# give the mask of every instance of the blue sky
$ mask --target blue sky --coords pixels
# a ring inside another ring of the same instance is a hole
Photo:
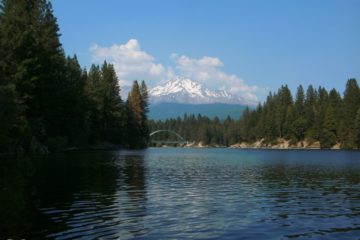
[[[329,89],[334,87],[343,92],[346,80],[351,77],[360,78],[360,1],[354,0],[277,0],[271,1],[261,0],[142,0],[70,1],[52,0],[55,15],[58,19],[63,46],[67,54],[77,54],[81,64],[88,67],[93,63],[99,63],[105,59],[115,64],[121,85],[127,85],[134,79],[145,79],[151,87],[177,75],[183,75],[204,83],[211,88],[225,89],[242,96],[249,101],[263,100],[269,90],[275,91],[283,84],[288,84],[294,92],[299,84],[306,85],[323,86]]]

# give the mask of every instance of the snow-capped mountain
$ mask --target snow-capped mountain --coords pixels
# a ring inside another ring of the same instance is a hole
[[[169,103],[179,103],[202,104],[216,103],[239,104],[240,100],[224,90],[211,90],[207,88],[199,83],[187,78],[181,77],[177,77],[167,82],[161,86],[157,86],[149,90],[150,100],[153,104],[166,102]]]

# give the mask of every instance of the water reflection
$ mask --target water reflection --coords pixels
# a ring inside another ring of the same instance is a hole
[[[115,227],[117,233],[114,235],[122,239],[145,235],[149,230],[147,226],[144,222],[144,218],[147,214],[147,197],[145,175],[145,166],[144,160],[145,152],[123,152],[118,156],[116,164],[117,168],[120,173],[120,177],[118,179],[118,186],[119,186],[115,195],[118,208],[118,217],[121,224]]]
[[[2,162],[0,180],[1,194],[0,192],[1,208],[0,218],[1,225],[0,237],[13,238],[29,237],[41,239],[45,237],[63,239],[81,237],[89,237],[94,238],[110,236],[136,236],[139,232],[147,231],[145,227],[139,230],[141,219],[146,213],[146,194],[144,160],[144,152],[135,152],[127,154],[120,154],[116,152],[75,152],[56,154],[45,157],[37,157],[30,159],[21,159],[17,160],[9,158]],[[118,226],[122,226],[120,230]]]
[[[64,239],[78,237],[86,237],[95,239],[101,237],[118,237],[126,235],[136,235],[138,230],[133,228],[132,225],[138,226],[140,219],[145,213],[146,198],[144,162],[143,154],[119,154],[115,152],[94,152],[90,154],[86,153],[71,154],[67,156],[66,165],[61,162],[57,165],[54,161],[64,161],[64,157],[59,155],[59,159],[53,158],[44,165],[42,171],[48,174],[42,175],[38,182],[41,183],[47,182],[42,187],[42,192],[47,195],[46,200],[41,205],[41,211],[59,226],[64,225],[46,233],[47,237]],[[122,229],[118,228],[122,225]]]
[[[321,169],[316,167],[296,166],[291,167],[276,166],[263,169],[259,175],[263,184],[262,197],[267,203],[266,211],[269,211],[269,220],[273,224],[287,228],[287,237],[319,237],[326,235],[334,237],[338,236],[342,238],[346,237],[348,231],[352,237],[355,230],[360,230],[359,223],[357,219],[360,215],[359,200],[360,181],[359,174],[359,169],[340,169],[342,168]]]
[[[141,238],[152,239],[234,239],[329,238],[355,238],[360,235],[360,154],[346,152],[288,151],[248,151],[224,149],[150,149],[145,151],[93,152],[79,152],[51,155],[45,158],[37,158],[17,164],[11,161],[2,168],[0,198],[6,208],[2,208],[1,222],[11,218],[10,224],[1,224],[2,236],[42,239],[46,237],[53,239],[96,239],[100,238],[127,239]]]
[[[25,158],[18,159],[3,155],[0,155],[0,239],[6,238],[21,239],[30,234],[35,227],[35,222],[41,217],[37,210],[38,205],[37,188],[31,181],[34,174],[35,169],[32,163],[29,159]]]

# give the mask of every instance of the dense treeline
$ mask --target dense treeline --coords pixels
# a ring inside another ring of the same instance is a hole
[[[177,119],[170,119],[163,121],[158,121],[150,120],[149,123],[150,131],[152,132],[160,129],[165,130],[171,130],[176,132],[180,134],[186,141],[195,142],[201,142],[207,145],[221,145],[228,146],[237,143],[240,139],[240,128],[239,121],[235,121],[229,117],[224,121],[220,120],[217,116],[212,119],[208,118],[210,117],[200,115],[200,114],[196,116],[192,114],[190,115],[185,114],[182,118],[178,117]],[[152,140],[162,140],[166,139],[173,140],[178,140],[176,135],[166,132],[162,132],[157,134],[152,137]]]
[[[105,62],[101,66],[93,65],[89,71],[81,68],[76,57],[66,57],[59,40],[59,28],[50,3],[45,0],[1,0],[0,5],[0,132],[0,152],[21,150],[35,152],[44,152],[48,146],[51,151],[71,146],[79,146],[100,143],[110,143],[137,148],[146,146],[148,139],[147,114],[148,110],[148,99],[146,86],[143,81],[140,86],[135,80],[126,103],[120,97],[120,89],[113,65]]]
[[[350,79],[347,83],[343,98],[335,88],[329,92],[324,88],[320,87],[316,90],[310,84],[305,93],[301,84],[297,89],[295,98],[294,100],[287,86],[282,86],[277,93],[270,94],[264,104],[258,106],[254,111],[246,110],[241,120],[242,129],[241,130],[241,135],[244,141],[251,141],[264,137],[268,141],[273,142],[279,137],[296,141],[320,141],[322,148],[329,148],[339,142],[342,147],[348,149],[360,147],[360,126],[358,122],[360,119],[360,91],[356,79]]]
[[[259,105],[254,109],[246,108],[241,118],[235,121],[229,118],[222,122],[217,118],[211,119],[201,116],[185,116],[181,118],[155,122],[151,121],[150,126],[151,130],[160,129],[171,129],[179,133],[189,141],[201,141],[207,144],[219,144],[227,146],[235,143],[246,142],[251,143],[262,139],[269,144],[276,144],[279,138],[289,140],[294,144],[305,140],[310,143],[316,141],[320,142],[322,148],[330,148],[337,144],[346,149],[354,149],[360,147],[360,91],[356,79],[349,79],[342,97],[338,91],[334,89],[328,92],[325,88],[321,87],[317,89],[310,85],[305,92],[301,84],[297,89],[296,95],[294,99],[287,85],[281,87],[276,93],[270,93],[264,103]]]

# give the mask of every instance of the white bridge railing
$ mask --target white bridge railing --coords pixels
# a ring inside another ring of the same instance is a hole
[[[170,141],[164,140],[165,141],[159,140],[154,140],[150,141],[153,143],[164,144],[164,143],[171,144],[186,144],[187,142],[182,136],[175,132],[171,130],[158,130],[149,134],[150,138],[151,137],[156,134],[164,132],[167,132],[172,134],[178,137],[176,138],[179,138],[179,141],[175,141],[171,140]]]

